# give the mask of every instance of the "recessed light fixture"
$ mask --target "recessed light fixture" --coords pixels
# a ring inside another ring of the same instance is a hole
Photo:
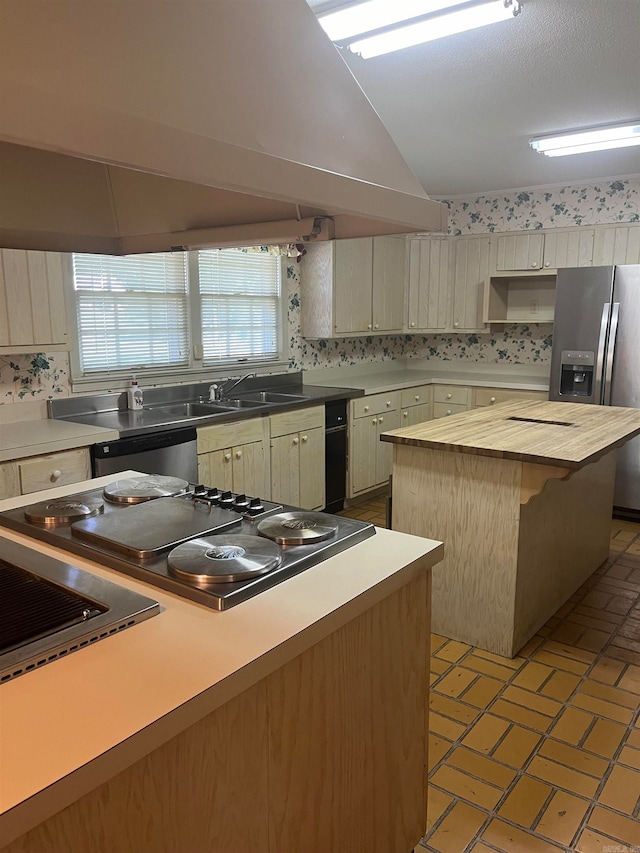
[[[585,129],[581,131],[576,130],[552,135],[547,135],[529,140],[531,147],[538,152],[550,157],[563,156],[640,145],[640,120],[636,121]]]
[[[522,0],[365,0],[317,17],[331,40],[364,58],[369,58],[511,18],[520,13],[523,5]]]

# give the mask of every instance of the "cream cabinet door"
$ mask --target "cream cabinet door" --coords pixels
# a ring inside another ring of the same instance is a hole
[[[629,224],[627,225],[618,225],[596,226],[595,231],[594,255],[593,266],[604,266],[616,264],[640,264],[640,225]]]
[[[290,504],[296,506],[300,506],[300,461],[299,446],[300,440],[299,433],[280,436],[271,439],[271,497],[273,501]]]
[[[393,444],[380,441],[380,435],[384,432],[396,429],[401,426],[401,414],[399,410],[395,410],[387,413],[378,417],[377,432],[376,471],[376,485],[381,485],[387,482],[392,472],[393,452]]]
[[[545,235],[534,232],[524,234],[518,233],[501,235],[495,238],[495,267],[497,271],[541,269],[543,262],[543,251]]]
[[[221,490],[234,491],[233,476],[233,460],[231,448],[225,448],[220,450],[198,455],[198,478],[200,483],[209,487],[215,487]]]
[[[299,492],[299,506],[305,509],[322,509],[325,505],[325,445],[323,428],[315,428],[299,434],[299,475],[300,479]]]
[[[350,431],[349,456],[349,479],[351,496],[375,486],[376,482],[376,472],[378,429],[378,417],[364,417],[353,420]]]
[[[425,404],[417,405],[402,410],[401,415],[401,421],[399,425],[401,427],[413,426],[428,421],[432,419],[432,406],[430,402]]]
[[[20,495],[20,489],[19,474],[17,464],[13,461],[0,463],[0,499],[4,499]]]
[[[556,234],[553,230],[544,234],[544,256],[543,265],[545,269],[591,266],[593,262],[594,240],[595,233],[594,229],[584,228],[577,228],[566,231],[558,230]]]
[[[263,496],[264,488],[265,450],[263,442],[250,443],[232,448],[232,469],[233,491],[239,494],[243,493],[249,496]]]
[[[373,243],[372,306],[372,332],[401,332],[403,327],[405,272],[406,240],[402,238],[390,237],[374,237]]]
[[[471,238],[457,238],[452,242],[453,266],[453,319],[452,326],[455,331],[487,331],[487,327],[482,321],[484,290],[485,282],[489,275],[490,239],[486,237],[473,237]]]
[[[351,332],[365,332],[371,329],[372,321],[372,283],[373,249],[372,238],[360,238],[351,240],[339,240],[334,243],[334,323],[335,333],[341,335]]]
[[[67,324],[64,305],[64,282],[68,269],[69,257],[57,252],[27,252],[20,249],[1,249],[0,254],[0,346],[13,353],[33,351],[33,346],[46,347],[56,350],[67,349]]]
[[[408,300],[407,321],[407,331],[441,331],[448,328],[450,313],[450,242],[445,236],[436,238],[417,238],[409,240]]]

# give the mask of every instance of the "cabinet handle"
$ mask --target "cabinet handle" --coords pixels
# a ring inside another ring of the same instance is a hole
[[[533,267],[531,268],[536,268],[538,265],[536,261],[533,261],[531,265]]]
[[[490,399],[490,403],[492,404],[495,403],[496,399],[496,398],[492,396]]]
[[[239,459],[242,457],[242,450],[241,452],[240,450],[236,452],[236,458]]]
[[[368,405],[364,407],[364,411],[367,412],[368,412],[370,408]]]
[[[60,478],[62,476],[62,472],[58,469],[54,469],[51,474],[51,478],[52,480],[56,480]]]
[[[297,437],[293,439],[293,444],[296,445],[299,443],[299,438]]]
[[[446,396],[447,401],[448,400],[452,398],[452,394],[450,393],[449,392]]]
[[[308,440],[308,435],[303,435],[302,437],[302,441],[305,442],[309,441]]]
[[[224,456],[224,460],[227,461],[231,460],[231,453],[225,453]]]

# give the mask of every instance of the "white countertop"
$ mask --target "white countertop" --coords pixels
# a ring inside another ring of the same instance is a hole
[[[442,559],[442,543],[378,528],[375,536],[228,610],[218,612],[0,527],[0,552],[3,537],[17,541],[154,599],[161,604],[161,614],[0,686],[1,731],[0,754],[3,781],[0,787],[0,846],[75,800],[286,663]],[[0,511],[93,487],[136,473],[132,471],[0,502]]]
[[[47,419],[33,419],[10,423],[0,423],[0,461],[7,461],[86,446],[99,442],[116,440],[119,436],[118,431],[57,420]]]
[[[370,364],[304,372],[304,383],[326,386],[338,385],[360,389],[367,394],[382,393],[423,384],[444,384],[543,391],[547,391],[549,386],[548,365],[504,365],[483,363],[439,362],[423,361],[419,367],[398,367],[393,363]]]

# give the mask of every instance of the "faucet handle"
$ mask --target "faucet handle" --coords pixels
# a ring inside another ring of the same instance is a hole
[[[217,401],[218,397],[218,391],[219,387],[216,383],[209,386],[209,402]]]

